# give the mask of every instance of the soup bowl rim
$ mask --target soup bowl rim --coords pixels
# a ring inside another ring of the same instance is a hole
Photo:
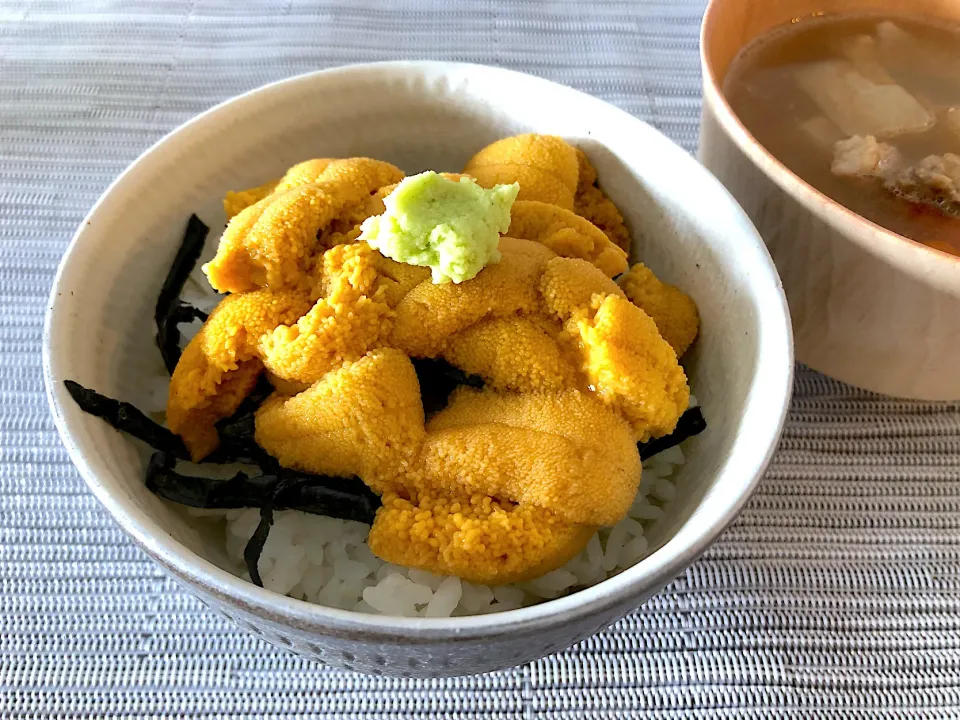
[[[854,212],[806,182],[763,146],[745,126],[730,105],[722,89],[722,78],[718,78],[712,56],[712,41],[717,32],[723,7],[732,0],[709,0],[701,25],[699,49],[703,81],[703,105],[712,111],[721,129],[766,177],[810,212],[846,238],[854,242],[871,254],[881,258],[924,282],[950,294],[960,297],[960,256],[932,247],[890,230]],[[746,48],[755,37],[740,46],[738,52]]]

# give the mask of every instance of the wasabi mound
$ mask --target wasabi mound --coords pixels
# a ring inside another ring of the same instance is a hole
[[[370,217],[362,223],[360,239],[387,257],[406,264],[431,268],[433,283],[460,283],[472,279],[486,266],[500,261],[500,253],[497,248],[500,235],[510,228],[510,209],[520,189],[517,183],[485,189],[469,178],[450,180],[432,171],[405,178],[384,200],[385,211],[382,215]]]

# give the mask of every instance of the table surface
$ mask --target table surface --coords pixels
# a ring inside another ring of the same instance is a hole
[[[0,713],[3,717],[434,718],[931,718],[960,717],[960,406],[896,401],[853,390],[801,368],[782,445],[758,491],[734,526],[696,564],[622,623],[564,653],[500,674],[431,682],[365,677],[309,664],[234,629],[179,589],[126,540],[87,492],[58,439],[44,399],[40,360],[42,314],[54,271],[75,226],[113,177],[162,134],[217,102],[273,80],[337,64],[400,58],[430,58],[495,64],[536,74],[590,92],[650,122],[690,151],[696,146],[699,106],[698,31],[702,0],[572,2],[312,0],[237,2],[214,0],[3,1],[0,5],[0,555]]]

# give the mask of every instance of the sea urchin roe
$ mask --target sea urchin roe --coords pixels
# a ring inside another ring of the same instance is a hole
[[[500,233],[506,231],[510,224],[510,210],[519,190],[519,185],[498,185],[488,190],[466,177],[456,181],[449,180],[432,171],[404,179],[384,200],[385,213],[364,220],[360,239],[390,258],[410,265],[431,267],[433,283],[460,283],[475,277],[487,264],[499,262],[500,254],[497,248]]]
[[[223,201],[223,207],[228,219],[232,218],[248,207],[258,202],[273,193],[277,185],[277,181],[273,180],[260,186],[241,191],[231,191],[227,193]]]
[[[589,306],[593,296],[598,294],[623,296],[623,292],[613,280],[607,277],[597,268],[587,261],[579,259],[557,257],[549,261],[540,280],[539,287],[545,309],[559,319],[565,321],[577,310]]]
[[[220,443],[218,432],[215,426],[218,421],[233,414],[253,389],[263,369],[262,363],[256,358],[239,363],[237,368],[221,374],[212,395],[195,395],[189,384],[195,377],[188,377],[186,383],[176,389],[186,391],[182,394],[175,391],[176,381],[172,380],[166,415],[168,425],[171,430],[181,436],[190,453],[192,461],[197,462],[216,450]],[[178,369],[186,363],[188,367],[192,366],[191,357],[185,352]]]
[[[446,575],[454,575],[472,582],[496,585],[532,579],[560,566],[580,552],[597,529],[593,526],[570,524],[549,511],[535,506],[503,503],[482,494],[460,493],[451,497],[422,494],[413,502],[391,493],[384,496],[368,538],[368,544],[375,555],[389,562]]]
[[[346,208],[359,202],[382,186],[395,182],[404,174],[390,164],[366,158],[352,158],[332,161],[312,161],[317,165],[301,164],[308,172],[293,179],[285,178],[270,195],[244,209],[231,219],[221,238],[216,256],[203,267],[211,285],[220,292],[241,293],[264,287],[275,289],[301,286],[318,242],[318,235]],[[290,182],[298,183],[289,188]]]
[[[669,434],[689,399],[686,379],[668,340],[677,326],[684,330],[678,350],[696,333],[696,312],[687,298],[636,266],[621,287],[609,277],[626,269],[626,256],[596,217],[579,217],[586,194],[616,212],[595,185],[596,173],[583,155],[560,138],[529,135],[503,140],[478,153],[469,166],[477,179],[428,172],[402,181],[396,167],[365,158],[311,160],[291,168],[279,182],[230,196],[233,218],[207,271],[214,285],[231,291],[184,353],[173,377],[167,421],[197,459],[217,447],[219,427],[228,450],[231,436],[217,420],[233,412],[264,370],[276,390],[244,427],[282,468],[359,478],[384,500],[368,539],[371,550],[386,561],[494,585],[534,578],[557,567],[581,550],[599,526],[616,524],[634,499],[642,470],[636,442]],[[429,381],[421,388],[417,367],[447,362],[482,390],[442,388],[431,405]]]
[[[584,152],[576,147],[579,169],[578,185],[573,211],[600,229],[614,244],[628,253],[632,250],[632,240],[619,210],[616,206],[597,185],[597,173]]]
[[[464,172],[476,178],[477,182],[484,187],[491,187],[498,183],[515,182],[520,185],[519,200],[534,200],[556,205],[568,210],[573,209],[578,177],[578,161],[575,149],[560,137],[534,134],[524,134],[499,140],[480,150],[466,165]]]
[[[576,368],[565,356],[544,322],[539,318],[510,316],[501,318],[488,318],[451,336],[442,356],[452,364],[470,374],[480,376],[494,388],[528,392],[551,390],[556,391],[576,384]],[[504,352],[504,348],[510,348],[510,353]]]
[[[566,325],[571,336],[578,337],[583,355],[583,371],[600,398],[618,409],[632,425],[638,442],[671,433],[689,402],[689,388],[683,368],[679,365],[675,351],[660,335],[655,322],[643,310],[619,295],[595,295],[589,307],[575,311]]]
[[[345,361],[357,360],[373,348],[378,347],[390,331],[392,311],[384,300],[385,290],[377,288],[378,273],[374,256],[380,256],[365,243],[338,245],[323,254],[321,283],[324,294],[309,311],[294,324],[281,325],[261,337],[259,349],[264,364],[273,375],[287,381],[313,383]]]
[[[452,335],[487,317],[502,317],[536,312],[540,302],[536,284],[545,264],[556,254],[538,243],[506,237],[500,240],[501,262],[489,266],[469,282],[437,284],[423,282],[414,287],[396,306],[396,316],[390,344],[403,350],[413,357],[436,357],[443,349]]]
[[[486,389],[479,391],[463,388],[453,394],[449,406],[431,419],[424,448],[425,477],[437,488],[449,492],[465,489],[549,509],[567,521],[591,525],[613,525],[621,519],[634,499],[642,470],[631,428],[618,413],[591,394],[572,390],[556,393],[499,393]]]
[[[356,362],[349,362],[330,372],[308,389],[291,398],[276,395],[267,400],[258,412],[256,419],[256,441],[283,466],[316,473],[339,476],[359,475],[370,487],[379,492],[389,488],[397,475],[409,468],[419,454],[424,434],[424,418],[416,373],[410,360],[400,350],[380,349],[371,352]]]
[[[534,240],[542,243],[561,256],[588,260],[610,278],[623,273],[628,267],[626,252],[611,241],[604,232],[587,220],[571,211],[543,202],[518,200],[514,205],[511,215],[511,223],[508,232],[511,237]]]
[[[232,413],[254,385],[263,367],[257,356],[259,338],[277,326],[295,321],[310,308],[309,297],[304,293],[288,290],[278,291],[264,290],[228,296],[217,305],[201,329],[186,347],[172,375],[167,406],[167,419],[170,429],[182,436],[196,461],[216,449],[218,442],[214,422]]]
[[[692,299],[676,287],[662,282],[642,263],[637,263],[618,281],[621,288],[629,300],[642,309],[654,320],[661,335],[674,349],[678,357],[682,356],[693,342],[698,332],[699,320],[696,306]]]

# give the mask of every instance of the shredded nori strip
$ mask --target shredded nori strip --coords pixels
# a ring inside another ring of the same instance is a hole
[[[205,509],[232,509],[240,507],[259,507],[272,490],[276,478],[262,475],[252,478],[242,471],[231,478],[224,480],[187,476],[174,472],[175,458],[163,452],[156,452],[151,457],[146,471],[145,482],[147,489],[164,499],[191,507]]]
[[[205,321],[209,315],[205,312],[178,299],[170,313],[161,321],[157,322],[157,330],[156,341],[168,372],[172,375],[180,359],[182,352],[180,345],[181,339],[179,325],[197,319]]]
[[[177,325],[190,322],[195,319],[206,321],[209,314],[196,307],[191,305],[180,299],[177,299],[173,308],[168,317],[171,320]]]
[[[63,383],[82,410],[105,420],[114,428],[141,440],[156,450],[170,454],[180,459],[190,459],[190,455],[181,438],[150,418],[132,404],[113,399],[70,380]],[[220,447],[200,462],[217,464],[240,463],[253,463],[265,470],[277,467],[276,460],[255,443],[255,411],[273,389],[264,377],[233,415],[218,422],[216,426],[221,440]]]
[[[218,422],[216,426],[221,441],[219,447],[202,461],[205,464],[253,463],[265,470],[276,468],[277,461],[255,442],[255,409],[239,413]]]
[[[259,570],[259,560],[267,540],[274,521],[273,512],[273,501],[263,504],[260,510],[261,520],[245,546],[243,556],[252,583],[260,587],[264,587]]]
[[[637,444],[641,459],[644,461],[669,448],[678,445],[688,438],[699,434],[705,430],[707,425],[700,408],[696,407],[687,410],[681,415],[673,432],[665,436],[642,443]]]
[[[181,355],[179,324],[191,321],[195,318],[206,319],[206,315],[196,308],[182,302],[179,298],[186,280],[194,269],[205,244],[209,229],[196,215],[191,215],[179,249],[171,266],[159,294],[155,310],[155,320],[157,329],[156,340],[168,372],[172,374]]]
[[[377,509],[380,505],[380,499],[358,478],[333,478],[325,476],[302,474],[283,470],[275,478],[276,483],[272,492],[261,507],[261,520],[244,549],[244,558],[252,582],[263,587],[259,571],[259,559],[273,523],[274,510],[294,509],[309,513],[372,524]]]
[[[112,426],[149,444],[157,451],[151,457],[145,475],[146,487],[159,497],[186,506],[208,509],[261,508],[261,521],[245,548],[244,555],[252,581],[263,586],[256,566],[272,525],[274,510],[294,509],[304,512],[371,524],[381,500],[358,477],[342,478],[303,473],[283,468],[254,441],[255,410],[272,389],[264,378],[233,415],[217,424],[222,446],[204,462],[246,462],[258,465],[262,473],[251,477],[242,471],[225,480],[185,475],[175,472],[177,459],[189,460],[190,456],[181,438],[152,420],[131,404],[112,399],[69,380],[64,384],[82,410],[105,420]]]
[[[103,419],[116,429],[143,441],[155,449],[182,459],[189,459],[189,454],[181,438],[150,418],[130,403],[119,401],[87,388],[71,380],[67,380],[63,383],[75,401],[82,410]]]
[[[210,455],[204,459],[203,463],[226,463],[243,462],[257,464],[264,470],[278,467],[276,460],[260,447],[255,440],[255,413],[264,400],[272,393],[274,389],[262,374],[255,388],[240,404],[234,414],[217,422],[216,427],[220,440],[220,446]]]
[[[428,416],[441,410],[447,406],[450,394],[460,385],[467,385],[478,389],[484,387],[484,380],[478,376],[468,374],[443,359],[411,358],[418,378],[424,412]]]
[[[309,513],[370,524],[381,501],[358,477],[345,478],[311,474],[285,469],[253,476],[240,472],[227,480],[185,475],[175,472],[176,459],[167,453],[157,452],[151,457],[146,474],[146,487],[162,498],[187,506],[203,509],[223,509],[260,508],[272,502],[277,510],[294,509]]]
[[[371,524],[381,500],[358,477],[344,478],[308,474],[284,469],[251,477],[241,472],[226,480],[189,476],[175,472],[176,458],[163,452],[157,452],[151,457],[146,474],[146,487],[161,498],[191,507],[209,509],[261,508],[261,521],[244,549],[244,558],[252,580],[255,584],[263,586],[258,570],[259,559],[273,523],[273,511],[291,509],[308,513]]]

